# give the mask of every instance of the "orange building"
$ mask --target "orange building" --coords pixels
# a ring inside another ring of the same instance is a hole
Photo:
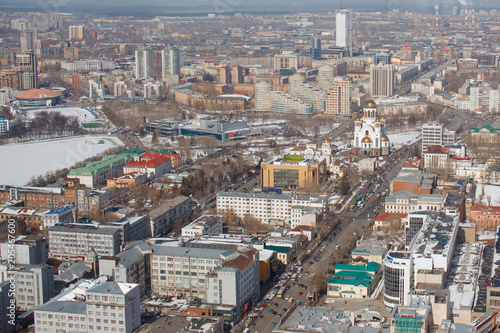
[[[143,184],[147,181],[147,177],[145,173],[139,172],[132,172],[116,177],[112,177],[107,179],[107,187],[120,188],[131,188]]]
[[[434,187],[436,183],[436,174],[427,174],[417,170],[410,170],[401,170],[397,177],[391,182],[391,192],[394,193],[404,190],[416,194],[431,194]]]
[[[6,186],[0,188],[0,202],[3,202],[11,200],[18,200],[24,202],[24,207],[53,209],[65,205],[75,205],[77,202],[76,188],[21,188]]]
[[[470,208],[468,218],[471,221],[476,223],[477,230],[496,230],[496,226],[500,226],[500,206],[486,206],[479,204],[477,204]]]

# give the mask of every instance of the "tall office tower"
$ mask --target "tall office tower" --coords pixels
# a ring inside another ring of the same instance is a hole
[[[69,39],[72,40],[78,40],[83,39],[83,26],[69,26]]]
[[[350,82],[347,78],[343,79],[338,77],[333,83],[333,87],[327,90],[327,95],[325,109],[325,114],[336,115],[350,115]]]
[[[394,93],[394,66],[391,64],[386,64],[378,63],[380,64],[370,66],[370,82],[371,92],[372,98],[379,98],[392,96]]]
[[[29,50],[35,50],[35,46],[36,34],[33,30],[29,30],[21,32],[20,40],[21,48],[21,52],[23,53]]]
[[[349,53],[351,56],[353,51],[352,28],[352,14],[349,10],[344,8],[341,8],[336,11],[336,46],[341,47],[348,48]]]
[[[313,36],[312,41],[312,45],[310,51],[312,59],[317,59],[315,60],[321,59],[321,39],[317,36]]]
[[[381,63],[386,64],[390,64],[391,62],[391,56],[390,54],[382,53],[377,53],[374,57],[374,64],[378,64]]]
[[[166,49],[162,51],[162,77],[166,77],[169,75],[180,75],[180,65],[181,61],[180,50],[175,47],[171,46]]]
[[[271,96],[272,86],[269,82],[261,81],[255,85],[255,111],[269,111],[271,107]]]
[[[324,90],[328,90],[332,87],[335,75],[335,69],[333,66],[327,65],[322,65],[318,70],[318,83],[320,88]]]
[[[152,78],[154,75],[154,69],[153,50],[148,48],[148,49],[135,50],[135,76],[137,79],[146,78]]]
[[[37,60],[36,55],[32,49],[21,54],[17,54],[15,59],[16,66],[21,67],[20,78],[20,82],[19,89],[24,90],[37,88]]]

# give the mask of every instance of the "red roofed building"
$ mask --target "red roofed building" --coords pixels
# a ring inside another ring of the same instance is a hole
[[[171,158],[170,156],[159,153],[145,153],[140,156],[139,160],[129,162],[125,165],[123,169],[124,173],[141,172],[146,174],[150,178],[156,178],[170,171],[172,167]]]
[[[303,225],[299,225],[291,230],[288,234],[293,235],[306,236],[308,241],[311,241],[315,236],[314,228],[311,226]]]
[[[500,206],[486,206],[479,204],[475,204],[469,211],[469,215],[468,217],[469,221],[476,223],[476,230],[496,230],[496,226],[500,226]]]
[[[404,226],[404,222],[408,214],[404,213],[389,213],[385,212],[380,214],[376,217],[374,221],[373,230],[385,230],[393,228],[398,229]]]

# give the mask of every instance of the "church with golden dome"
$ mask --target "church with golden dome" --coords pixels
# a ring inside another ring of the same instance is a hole
[[[363,117],[356,119],[354,128],[353,153],[355,155],[368,156],[384,156],[389,155],[390,142],[386,130],[386,121],[384,117],[378,117],[376,104],[373,100],[369,100],[366,104],[363,110]]]

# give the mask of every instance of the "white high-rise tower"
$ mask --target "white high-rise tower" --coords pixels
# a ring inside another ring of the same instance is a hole
[[[341,8],[336,11],[336,47],[344,47],[348,48],[349,54],[352,55],[353,44],[352,37],[352,14],[349,10],[344,8]]]

